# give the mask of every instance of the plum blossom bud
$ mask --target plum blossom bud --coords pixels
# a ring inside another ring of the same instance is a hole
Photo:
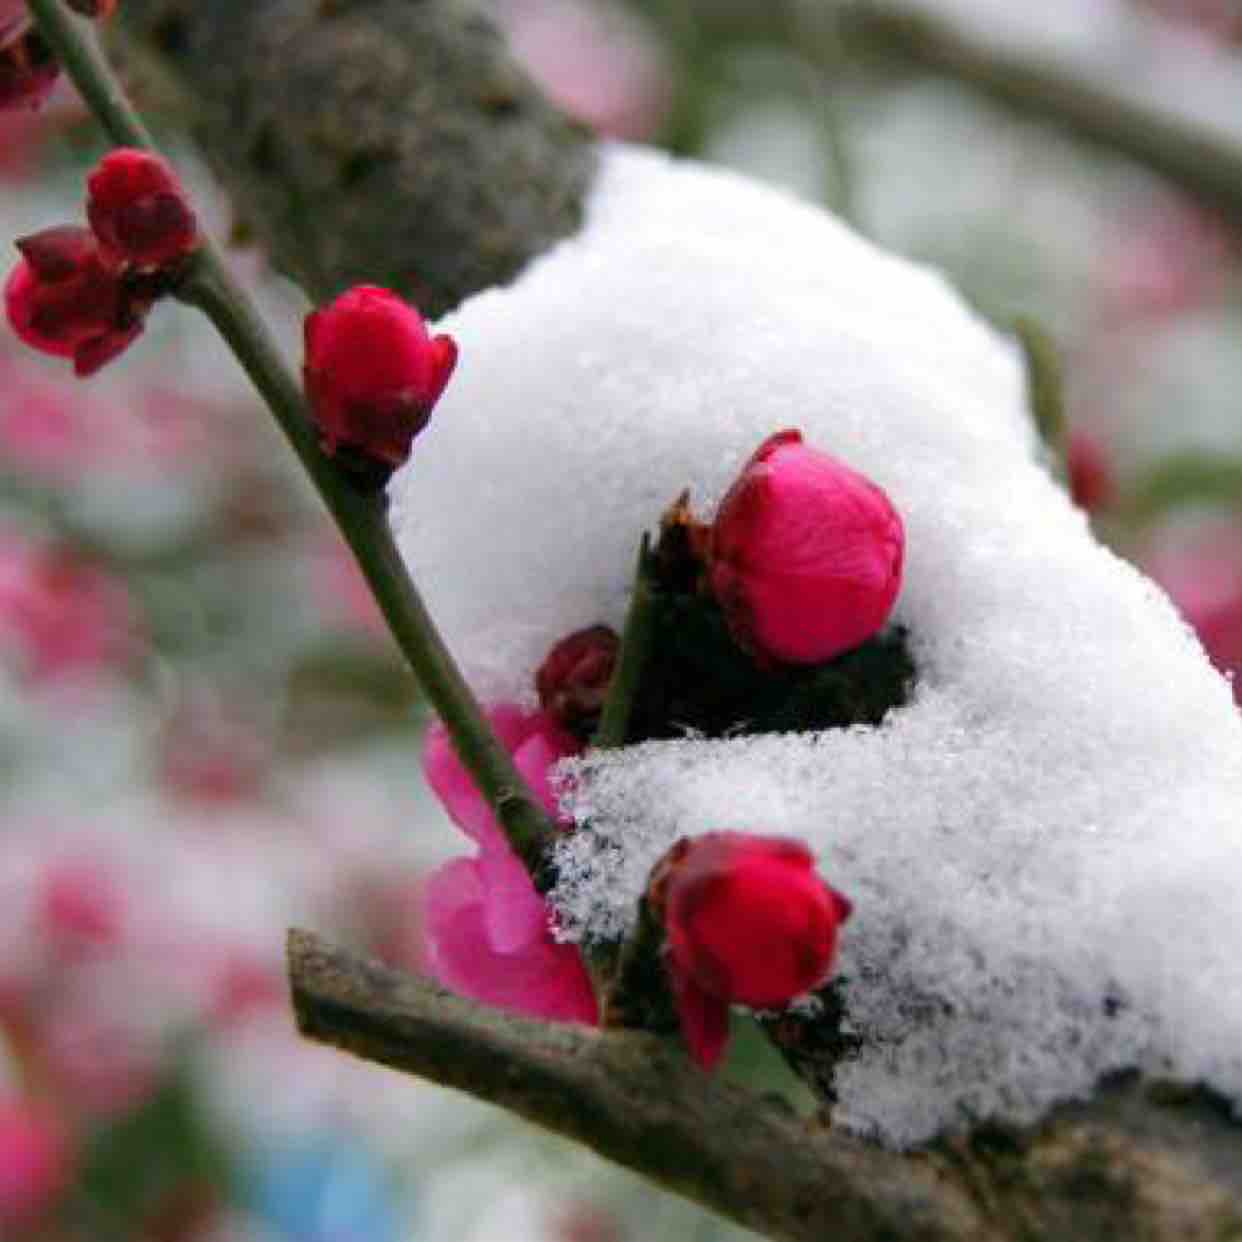
[[[598,719],[603,707],[616,663],[620,641],[618,635],[609,626],[595,625],[572,633],[554,645],[536,673],[536,688],[542,708],[561,724],[572,731],[583,727],[590,729]]]
[[[23,258],[11,273],[3,292],[8,321],[20,339],[44,353],[73,359],[76,375],[88,376],[123,351],[141,332],[150,301],[104,259],[97,239],[86,229],[62,225],[19,240],[16,244]]]
[[[87,218],[106,256],[117,264],[130,264],[143,270],[170,268],[190,254],[198,244],[197,222],[176,173],[163,159],[146,151],[120,147],[103,158],[87,178]]]
[[[43,39],[35,30],[26,28],[24,10],[15,16],[6,16],[0,11],[0,110],[38,107],[52,90],[59,75],[59,66]]]
[[[697,1063],[710,1071],[724,1050],[729,1005],[736,1002],[760,1009],[780,1008],[823,983],[832,968],[839,926],[849,917],[852,904],[817,875],[813,853],[799,840],[719,830],[679,841],[654,869],[649,895],[652,909],[664,924],[666,961],[686,1041]]]
[[[903,523],[885,493],[865,477],[826,454],[803,444],[801,432],[787,429],[768,438],[755,453],[721,502],[709,539],[708,572],[710,586],[725,613],[735,638],[759,657],[787,663],[819,664],[863,643],[885,624],[900,589],[904,547]]]
[[[311,313],[305,321],[306,358],[304,372],[307,395],[327,454],[345,446],[394,469],[407,459],[414,436],[423,429],[454,368],[457,354],[455,342],[447,336],[430,337],[420,313],[390,290],[363,284],[346,292],[328,306]]]

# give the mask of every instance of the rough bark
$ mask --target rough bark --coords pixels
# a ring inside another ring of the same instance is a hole
[[[1242,1131],[1221,1102],[1206,1092],[1128,1078],[1105,1085],[1091,1104],[1069,1107],[1030,1131],[994,1126],[911,1153],[894,1153],[795,1117],[777,1103],[703,1074],[685,1058],[674,1041],[643,1033],[546,1024],[499,1012],[450,994],[427,980],[400,974],[295,930],[289,937],[289,968],[299,1028],[309,1037],[482,1098],[573,1140],[752,1229],[784,1242],[1045,1242],[1221,1242],[1242,1238]]]
[[[211,165],[226,185],[241,221],[266,246],[275,264],[319,302],[355,283],[371,281],[397,289],[431,315],[441,314],[472,292],[511,280],[528,260],[577,228],[595,157],[588,136],[548,104],[509,55],[491,23],[459,0],[125,0],[121,46],[140,79],[144,74],[179,102]]]

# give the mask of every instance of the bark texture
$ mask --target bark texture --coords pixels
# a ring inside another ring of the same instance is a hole
[[[1107,1084],[1090,1104],[1067,1108],[1032,1130],[985,1125],[969,1136],[898,1154],[799,1119],[777,1103],[701,1073],[671,1040],[644,1033],[548,1024],[509,1015],[452,995],[429,981],[395,972],[296,930],[288,944],[293,1000],[300,1031],[312,1038],[495,1103],[780,1242],[1114,1242],[1225,1242],[1242,1238],[1242,1131],[1221,1101],[1207,1092],[1126,1078]]]
[[[268,250],[274,263],[319,302],[360,281],[387,284],[436,317],[476,291],[511,280],[529,259],[576,230],[594,162],[593,146],[586,134],[549,105],[510,57],[492,24],[461,0],[127,0],[121,7],[120,45],[133,70],[178,100],[208,159],[228,190],[242,222]]]

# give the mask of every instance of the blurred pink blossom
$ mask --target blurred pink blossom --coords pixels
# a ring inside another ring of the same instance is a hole
[[[31,679],[51,680],[116,666],[132,655],[137,645],[138,621],[122,582],[68,550],[42,545],[11,533],[0,533],[0,642],[16,650]]]
[[[68,1184],[71,1174],[72,1158],[69,1144],[64,1134],[52,1119],[29,1102],[11,1096],[0,1100],[0,1235],[10,1237],[8,1230],[30,1228],[45,1215]]]
[[[502,0],[496,17],[507,35],[512,50],[554,102],[604,136],[634,141],[649,140],[659,131],[672,105],[674,81],[668,56],[654,30],[635,13],[603,0]]]
[[[1242,706],[1242,523],[1222,521],[1206,523],[1188,534],[1175,533],[1159,543],[1143,560],[1144,568],[1167,592],[1197,634],[1214,666],[1232,680],[1234,699]]]
[[[41,878],[38,902],[39,929],[45,941],[61,959],[77,958],[97,951],[118,948],[123,931],[124,897],[112,878],[104,869],[86,857],[58,859],[48,867]]]
[[[455,823],[480,846],[477,858],[451,861],[429,876],[424,891],[424,913],[429,964],[433,973],[447,985],[485,1002],[552,1019],[595,1022],[596,1010],[593,992],[576,947],[554,941],[547,906],[509,846],[491,809],[475,787],[441,727],[435,725],[428,735],[422,759],[427,780]],[[544,712],[529,712],[510,704],[499,704],[488,713],[494,728],[514,757],[514,762],[550,814],[556,814],[556,801],[549,779],[550,768],[561,758],[578,753],[582,746]]]
[[[1230,231],[1216,214],[1180,195],[1156,195],[1137,203],[1109,234],[1101,249],[1096,278],[1098,309],[1105,326],[1141,319],[1173,315],[1220,298],[1226,285],[1232,242]]]

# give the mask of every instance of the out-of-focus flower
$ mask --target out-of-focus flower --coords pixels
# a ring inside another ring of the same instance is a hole
[[[0,109],[38,107],[51,92],[59,74],[59,66],[37,31],[25,28],[24,17],[9,18],[6,26],[4,17],[0,13]]]
[[[666,931],[666,960],[688,1047],[697,1062],[710,1071],[724,1050],[729,1004],[738,1003],[761,1009],[781,1008],[823,982],[832,968],[839,927],[850,915],[851,903],[821,880],[810,849],[798,840],[719,830],[678,842],[653,872],[650,893],[652,907]]]
[[[451,861],[428,876],[424,892],[424,916],[429,964],[436,976],[448,986],[483,1001],[543,1017],[594,1023],[596,1016],[595,998],[577,948],[553,939],[548,908],[508,843],[494,814],[457,757],[442,727],[429,730],[422,763],[429,784],[456,824],[480,846],[478,858]],[[504,704],[490,710],[489,719],[519,770],[549,813],[556,814],[556,801],[549,779],[549,769],[561,758],[578,753],[582,745],[547,715]]]
[[[648,140],[658,133],[672,105],[676,86],[669,57],[654,27],[634,12],[610,0],[505,0],[497,6],[497,17],[515,54],[556,104],[603,136],[634,141]]]
[[[0,1231],[8,1238],[10,1230],[27,1229],[36,1224],[52,1207],[69,1182],[72,1168],[72,1154],[66,1137],[52,1119],[28,1102],[14,1097],[0,1099]]]
[[[60,225],[16,242],[23,257],[10,275],[5,287],[5,305],[9,322],[17,336],[33,348],[54,356],[72,358],[77,376],[88,376],[121,353],[140,333],[151,302],[105,260],[96,238],[86,229]]]
[[[1111,464],[1101,443],[1087,431],[1077,428],[1070,432],[1067,445],[1067,470],[1071,497],[1076,505],[1088,512],[1094,512],[1111,504],[1116,495],[1116,481]]]
[[[393,1189],[375,1157],[360,1139],[341,1134],[325,1133],[277,1150],[261,1158],[251,1193],[254,1213],[280,1237],[299,1242],[396,1242],[401,1235]]]
[[[147,151],[118,147],[104,157],[87,178],[87,218],[106,256],[115,263],[128,264],[146,270],[171,268],[187,257],[198,245],[197,221],[178,177],[165,160]]]
[[[127,592],[118,580],[66,550],[38,545],[13,535],[0,536],[0,640],[15,646],[31,679],[54,679],[117,665],[135,649],[138,626]]]
[[[1143,567],[1167,592],[1197,634],[1214,666],[1232,680],[1234,698],[1242,707],[1242,525],[1223,521],[1206,524],[1183,538],[1172,538],[1143,557]]]
[[[389,290],[364,284],[347,291],[328,306],[309,314],[305,323],[305,386],[325,451],[332,454],[344,446],[393,468],[407,459],[414,437],[423,429],[454,368],[457,355],[456,343],[446,335],[431,337],[418,311]]]
[[[609,626],[597,625],[573,632],[554,645],[536,673],[536,688],[542,708],[568,729],[591,728],[602,710],[618,655],[619,637]]]
[[[52,864],[42,876],[39,907],[42,934],[61,957],[72,957],[116,947],[122,934],[124,911],[122,894],[104,870],[84,859],[62,859]]]
[[[777,432],[761,445],[724,497],[711,530],[708,554],[710,584],[739,642],[762,657],[788,663],[820,663],[860,644],[880,630],[889,616],[901,584],[904,547],[904,525],[885,493],[868,479],[828,455],[804,444],[798,430]]]

